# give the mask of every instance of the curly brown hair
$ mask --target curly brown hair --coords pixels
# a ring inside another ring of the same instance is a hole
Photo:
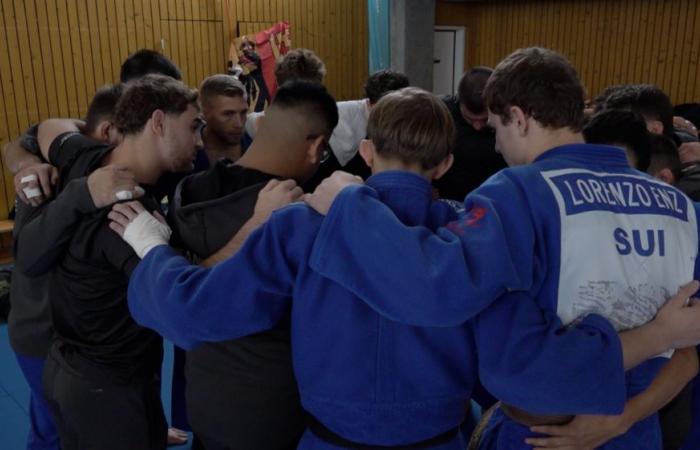
[[[114,118],[114,124],[123,135],[134,135],[142,131],[155,110],[160,110],[168,114],[180,115],[191,105],[197,106],[198,92],[189,88],[183,83],[168,76],[153,74],[149,74],[126,85],[125,90],[117,103]]]

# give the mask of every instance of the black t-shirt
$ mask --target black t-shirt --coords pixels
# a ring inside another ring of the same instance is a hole
[[[495,136],[493,131],[489,128],[478,131],[465,121],[460,112],[458,100],[453,96],[443,98],[454,120],[456,131],[455,146],[453,150],[454,162],[451,168],[439,179],[432,182],[439,192],[441,198],[463,201],[467,194],[480,185],[492,175],[507,166],[501,155],[495,151]]]
[[[61,355],[70,366],[86,376],[108,377],[113,381],[130,382],[136,378],[149,377],[160,370],[162,358],[162,340],[157,334],[136,324],[130,315],[126,298],[129,276],[140,260],[129,245],[108,227],[109,206],[82,218],[63,258],[53,272],[50,287],[50,297],[53,322]],[[61,172],[61,186],[74,178],[85,176],[102,165],[102,161],[113,149],[78,134],[69,133],[59,136],[51,145],[50,160]],[[147,194],[142,200],[147,209],[154,210],[157,206],[155,200]]]

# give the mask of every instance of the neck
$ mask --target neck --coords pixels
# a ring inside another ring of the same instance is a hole
[[[585,143],[582,133],[573,131],[569,128],[565,128],[553,130],[544,128],[540,128],[533,137],[532,141],[529,145],[531,149],[529,153],[528,163],[533,161],[542,154],[549,150],[559,146],[575,144],[581,144]]]
[[[218,160],[226,158],[232,161],[238,160],[241,156],[242,151],[240,141],[237,145],[232,145],[222,140],[208,127],[204,128],[202,137],[204,142],[206,153],[211,165],[214,165]]]
[[[295,165],[286,155],[294,154],[298,151],[291,145],[281,145],[279,143],[265,139],[258,135],[245,153],[236,162],[236,164],[246,168],[257,170],[281,178],[290,178],[300,182],[304,181],[301,171],[297,170]]]
[[[419,175],[429,181],[432,181],[434,170],[425,170],[419,163],[411,164],[407,164],[399,160],[387,159],[383,159],[375,155],[371,168],[372,176],[382,172],[391,171],[400,171],[411,172]]]
[[[123,140],[110,154],[103,162],[102,166],[113,165],[132,171],[138,184],[154,185],[164,171],[155,151],[149,151],[155,144],[142,134],[137,136],[126,136]]]

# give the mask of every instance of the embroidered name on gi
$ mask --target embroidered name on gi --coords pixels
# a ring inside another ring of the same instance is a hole
[[[670,216],[684,221],[688,221],[688,201],[684,196],[671,187],[645,179],[630,176],[610,175],[598,175],[590,173],[567,173],[549,178],[563,197],[567,216],[592,211],[608,211],[629,214],[653,214]]]

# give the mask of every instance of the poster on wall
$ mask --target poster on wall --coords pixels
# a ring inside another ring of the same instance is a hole
[[[290,29],[289,22],[281,21],[266,29],[258,32],[239,36],[232,41],[229,51],[229,72],[237,76],[245,86],[248,94],[249,111],[261,111],[265,109],[277,89],[274,73],[275,61],[281,56],[287,53],[291,47]]]

